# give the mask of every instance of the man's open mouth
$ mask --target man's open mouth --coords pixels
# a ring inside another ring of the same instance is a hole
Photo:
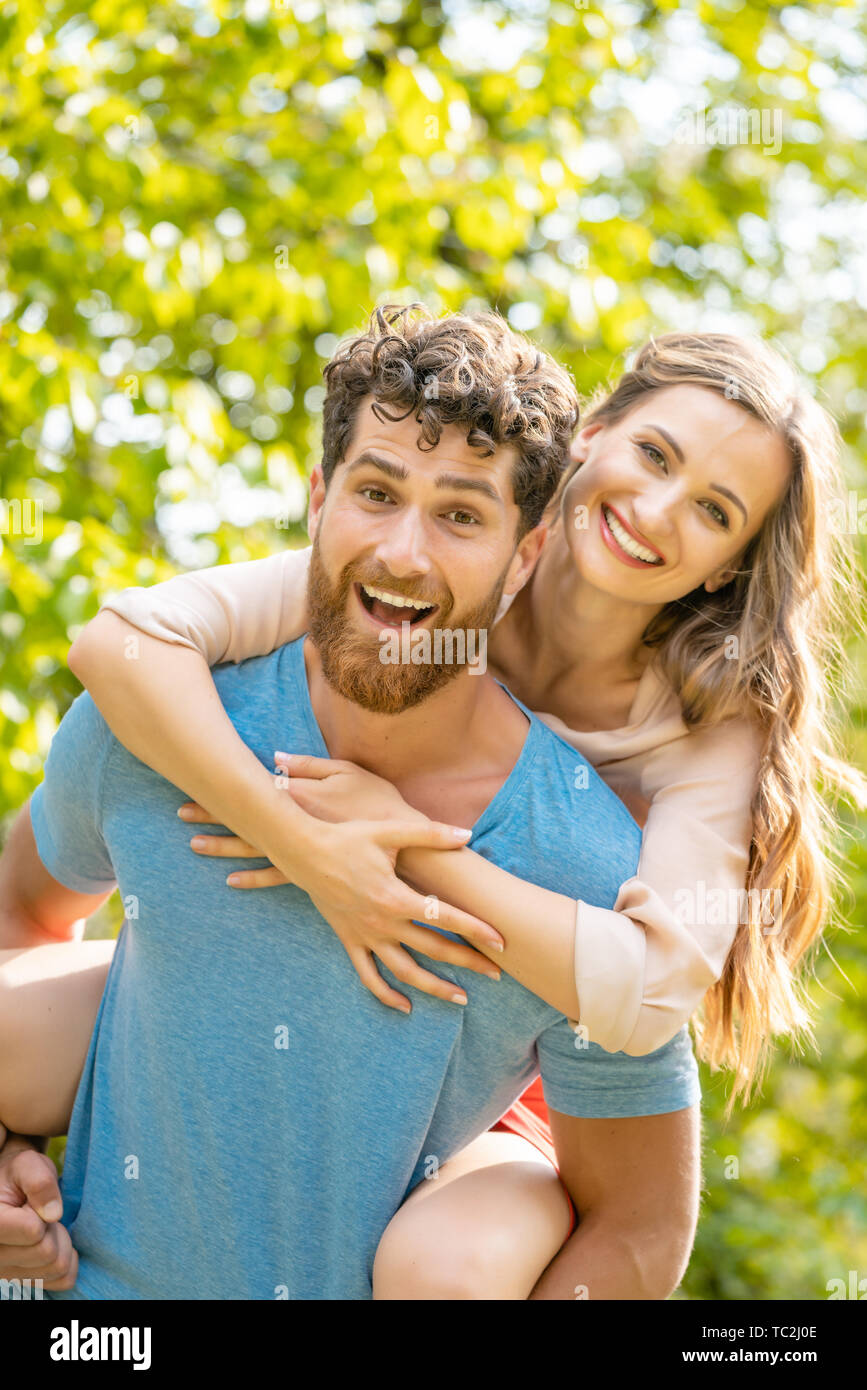
[[[427,604],[422,600],[407,597],[393,591],[382,589],[371,585],[358,583],[355,588],[362,606],[376,621],[388,626],[400,627],[403,622],[408,622],[412,625],[418,624],[437,610],[438,604]]]

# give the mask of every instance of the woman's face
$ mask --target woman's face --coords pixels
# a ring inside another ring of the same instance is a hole
[[[706,387],[677,385],[650,393],[618,423],[585,427],[573,441],[572,458],[584,460],[564,491],[561,508],[565,542],[582,577],[606,593],[649,604],[666,604],[705,583],[710,593],[729,580],[745,549],[788,487],[792,466],[783,438],[732,401]]]

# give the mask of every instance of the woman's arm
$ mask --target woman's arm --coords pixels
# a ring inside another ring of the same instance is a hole
[[[425,918],[446,930],[454,930],[449,903],[477,916],[481,904],[504,944],[499,950],[480,936],[475,943],[492,964],[503,969],[559,1011],[577,1018],[578,1007],[573,972],[576,900],[522,880],[469,849],[431,850],[427,847],[404,846],[398,856],[398,873],[424,896],[418,899]],[[290,772],[287,790],[295,802],[311,815],[338,822],[362,815],[368,823],[382,818],[418,815],[391,784],[349,762],[303,755],[287,756],[278,751],[275,761]],[[197,853],[216,858],[262,857],[262,849],[235,837],[205,836],[193,847]],[[277,868],[233,872],[230,882],[241,890],[275,886],[287,880]],[[183,809],[185,818],[198,824],[219,823],[221,818],[200,805]],[[376,924],[371,920],[366,944],[382,957],[384,948],[375,939]],[[417,945],[408,927],[399,940],[409,946]]]
[[[622,885],[612,909],[596,907],[523,881],[467,848],[445,854],[420,847],[404,847],[398,857],[398,873],[422,892],[429,907],[444,901],[485,917],[503,936],[505,948],[497,953],[480,939],[479,949],[529,989],[582,1027],[585,1037],[608,1051],[644,1055],[665,1045],[694,1013],[710,985],[720,976],[737,930],[748,864],[752,825],[750,810],[762,739],[750,724],[740,723],[695,733],[651,752],[645,761],[641,789],[630,798],[637,815],[649,803],[638,873]],[[401,794],[388,784],[348,762],[277,754],[275,759],[289,769],[291,795],[309,814],[337,820],[363,814],[369,819],[400,814]],[[218,857],[259,857],[263,851],[230,837],[205,837],[197,852]],[[276,868],[233,873],[231,883],[240,888],[268,887],[286,881]],[[198,806],[189,816],[197,822],[220,821]],[[438,913],[432,918],[448,931],[451,924]],[[415,945],[408,934],[399,940]]]
[[[223,565],[181,574],[151,587],[129,587],[101,605],[100,614],[111,611],[151,637],[200,652],[209,667],[228,661],[238,662],[268,653],[302,635],[308,628],[306,595],[311,546],[301,550],[286,550],[260,560]],[[90,673],[94,692],[100,690],[100,677],[92,659],[91,643],[99,654],[102,646],[94,636],[98,631],[93,622],[85,627],[70,651],[70,667],[78,674],[78,664]],[[112,667],[113,680],[124,679],[120,670]],[[135,646],[131,644],[131,655],[124,653],[126,660],[135,659]]]
[[[623,885],[613,909],[603,909],[527,884],[467,850],[412,847],[404,849],[398,862],[402,877],[442,905],[437,925],[464,935],[492,960],[572,1020],[579,1019],[590,1039],[610,1051],[651,1052],[673,1037],[722,970],[736,927],[711,928],[679,918],[678,894],[700,878],[721,891],[744,889],[751,833],[749,810],[757,763],[754,735],[746,724],[747,736],[716,730],[700,731],[650,754],[639,793],[650,806],[638,874]],[[190,617],[205,602],[216,639],[207,652],[211,660],[252,655],[245,645],[250,632],[264,632],[267,619],[244,616],[263,607],[267,585],[246,582],[235,591],[236,573],[270,561],[223,567],[145,590],[123,591],[138,596],[136,622],[149,622],[145,596],[173,589],[184,611],[175,618],[171,602],[153,603],[163,630],[174,621],[187,632],[171,644],[142,635],[138,661],[124,661],[123,650],[131,631],[123,625],[105,639],[105,623],[122,621],[115,614],[99,614],[86,653],[79,637],[73,668],[90,690],[116,736],[139,758],[168,778],[277,867],[286,878],[304,887],[340,937],[362,979],[385,1004],[407,1003],[380,978],[373,963],[371,944],[390,932],[396,977],[443,997],[442,981],[417,967],[399,942],[462,965],[471,963],[421,941],[408,920],[425,920],[424,899],[400,899],[388,877],[385,847],[357,834],[351,851],[348,840],[319,839],[311,824],[319,811],[300,821],[301,800],[273,795],[273,780],[238,736],[221,706],[202,655],[178,645],[208,644],[201,624]],[[293,621],[303,623],[300,568],[276,577],[284,641]],[[491,950],[487,921],[506,938],[505,952]],[[313,877],[312,866],[325,864],[333,893],[323,893],[323,874]],[[216,583],[220,595],[203,600],[198,588],[211,591]],[[427,931],[427,942],[445,940]]]
[[[668,1043],[699,1006],[706,991],[720,977],[746,907],[745,888],[752,834],[751,808],[763,742],[760,730],[741,720],[693,732],[650,753],[643,767],[641,793],[649,804],[637,874],[622,885],[612,910],[573,901],[522,882],[465,848],[449,856],[414,848],[400,853],[397,867],[420,892],[445,895],[451,903],[484,917],[503,934],[507,947],[496,959],[524,985],[581,1024],[588,1039],[613,1052],[644,1056]]]
[[[281,869],[285,880],[302,887],[338,935],[364,983],[386,1004],[409,1009],[409,1001],[384,981],[376,968],[367,938],[381,939],[382,922],[394,924],[385,952],[377,952],[400,980],[443,998],[454,999],[454,984],[424,969],[399,945],[402,940],[435,958],[491,974],[489,963],[471,947],[447,942],[439,934],[410,924],[424,914],[424,900],[394,875],[398,849],[410,843],[451,849],[466,840],[468,834],[433,822],[402,805],[400,823],[365,824],[356,817],[344,824],[326,824],[302,811],[239,736],[223,708],[207,664],[231,656],[238,661],[304,632],[308,552],[288,552],[273,559],[179,576],[151,589],[124,589],[112,606],[131,616],[136,626],[119,612],[103,609],[81,634],[70,651],[69,666],[88,689],[113,733],[136,757],[177,786]],[[475,944],[497,938],[485,923],[443,903],[443,924]]]
[[[69,667],[88,690],[115,736],[136,757],[193,797],[214,808],[229,826],[244,838],[255,834],[270,858],[290,846],[289,858],[282,861],[300,884],[305,857],[314,850],[307,818],[275,792],[274,779],[240,738],[222,707],[208,666],[262,655],[304,633],[306,621],[306,581],[310,550],[284,552],[260,561],[216,567],[191,574],[183,574],[151,588],[126,588],[104,606],[73,643],[68,656]]]

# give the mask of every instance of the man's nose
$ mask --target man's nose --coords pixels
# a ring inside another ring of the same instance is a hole
[[[396,578],[424,575],[430,571],[429,540],[423,517],[411,507],[403,507],[396,515],[383,517],[383,525],[374,553],[377,560]]]

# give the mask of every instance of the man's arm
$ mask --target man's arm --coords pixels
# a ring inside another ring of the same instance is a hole
[[[63,1206],[55,1165],[47,1155],[38,1150],[43,1140],[7,1134],[0,1124],[0,1279],[39,1279],[46,1289],[71,1289],[77,1280],[78,1258],[67,1229],[61,1222]]]
[[[69,890],[49,873],[38,855],[28,808],[24,807],[15,821],[0,859],[0,1122],[19,1134],[65,1134],[115,943],[111,941],[80,941],[78,926],[107,899],[112,889],[89,895]]]
[[[579,1225],[541,1276],[531,1294],[531,1299],[588,1299],[663,1300],[674,1291],[686,1270],[697,1224],[700,1188],[700,1106],[664,1114],[624,1118],[584,1119],[549,1110],[550,1124],[562,1178],[578,1211]]]

